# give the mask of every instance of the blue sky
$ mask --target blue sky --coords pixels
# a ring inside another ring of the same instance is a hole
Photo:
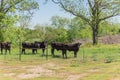
[[[35,11],[33,16],[32,23],[31,22],[32,26],[33,26],[37,24],[43,25],[44,24],[50,24],[50,20],[52,16],[57,16],[55,15],[59,16],[71,18],[73,17],[71,14],[67,13],[63,10],[56,4],[55,5],[52,1],[51,3],[51,0],[48,0],[50,1],[46,3],[48,4],[44,4],[45,0],[36,0],[39,4],[39,10]]]

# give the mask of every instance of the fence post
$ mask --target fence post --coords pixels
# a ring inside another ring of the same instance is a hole
[[[46,48],[46,60],[48,60],[48,45]]]
[[[82,62],[84,62],[85,57],[84,46],[83,44],[83,51],[82,58]]]
[[[19,61],[21,61],[21,42],[19,42]]]

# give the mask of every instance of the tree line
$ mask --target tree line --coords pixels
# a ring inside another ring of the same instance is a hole
[[[35,25],[33,29],[31,29],[28,27],[19,27],[21,26],[15,27],[16,26],[7,27],[1,30],[1,35],[2,33],[0,40],[3,41],[9,41],[13,43],[14,44],[19,43],[19,38],[23,41],[33,42],[36,41],[44,41],[44,40],[48,42],[49,43],[56,41],[59,42],[70,42],[76,39],[91,39],[92,41],[92,32],[90,26],[86,25],[86,23],[81,20],[77,17],[76,17],[72,19],[70,19],[58,16],[53,16],[51,19],[51,24],[47,25],[41,25],[39,24]],[[107,21],[105,22],[104,22],[100,24],[101,26],[99,30],[99,35],[97,36],[101,37],[99,36],[113,35],[118,34],[120,33],[120,29],[119,24],[115,23],[112,23]]]

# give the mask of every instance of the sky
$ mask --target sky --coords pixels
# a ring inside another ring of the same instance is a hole
[[[32,20],[31,25],[34,26],[37,24],[43,25],[46,24],[50,24],[50,20],[52,16],[60,16],[64,17],[71,18],[74,16],[72,15],[71,14],[66,12],[60,8],[57,4],[54,3],[50,0],[46,3],[48,4],[44,4],[45,2],[45,0],[36,0],[39,4],[39,10],[36,10],[34,13]]]

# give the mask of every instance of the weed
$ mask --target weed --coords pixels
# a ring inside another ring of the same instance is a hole
[[[111,63],[113,60],[114,59],[110,56],[106,56],[105,59],[105,63]]]

